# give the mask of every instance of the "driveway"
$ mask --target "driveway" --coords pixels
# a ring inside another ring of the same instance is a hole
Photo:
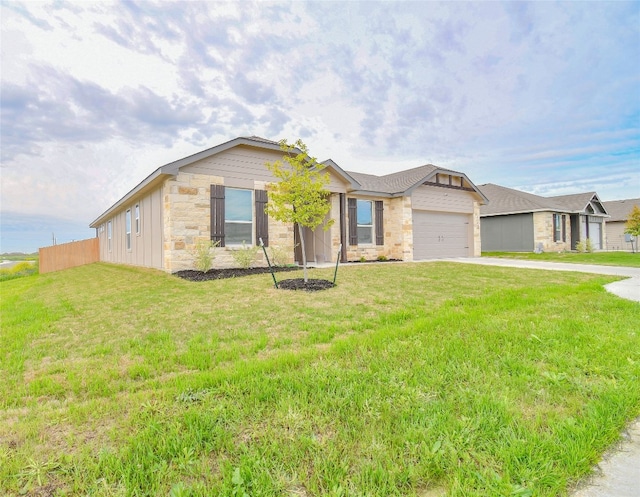
[[[640,302],[640,268],[627,267],[549,262],[543,261],[536,261],[513,259],[505,259],[485,257],[477,257],[473,258],[459,258],[445,259],[446,261],[473,264],[520,268],[562,271],[569,271],[618,276],[628,278],[623,280],[605,285],[605,289],[611,293],[632,301]]]

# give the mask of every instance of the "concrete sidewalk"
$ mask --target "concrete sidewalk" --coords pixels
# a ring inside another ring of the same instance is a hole
[[[640,497],[640,418],[636,418],[622,434],[622,441],[610,449],[594,469],[594,474],[578,484],[571,497]],[[640,268],[532,261],[512,259],[486,258],[463,258],[458,259],[447,259],[447,261],[473,264],[520,268],[582,272],[626,277],[627,279],[605,285],[606,290],[625,299],[640,302]]]

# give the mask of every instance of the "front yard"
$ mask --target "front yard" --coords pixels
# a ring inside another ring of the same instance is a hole
[[[511,258],[537,261],[560,262],[566,263],[589,264],[619,266],[640,267],[640,253],[622,252],[593,252],[589,253],[567,252],[546,252],[538,254],[531,252],[483,252],[481,256],[486,257]]]
[[[314,294],[273,289],[270,275],[193,283],[160,272],[98,263],[65,271],[1,282],[0,383],[0,493],[9,495],[334,496],[409,496],[460,495],[563,496],[613,442],[626,422],[640,414],[640,337],[637,319],[640,305],[610,295],[601,287],[616,277],[441,263],[363,265],[340,268],[336,288]],[[332,270],[313,270],[310,277],[333,278]]]

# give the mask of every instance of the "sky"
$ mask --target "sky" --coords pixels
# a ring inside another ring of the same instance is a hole
[[[0,1],[0,147],[1,157],[0,252],[32,252],[43,246],[96,236],[88,224],[160,166],[240,136],[259,136],[275,140],[301,138],[318,160],[332,159],[344,170],[381,175],[430,163],[465,173],[477,185],[493,183],[545,196],[595,191],[604,201],[640,197],[640,2],[596,2],[172,2]]]

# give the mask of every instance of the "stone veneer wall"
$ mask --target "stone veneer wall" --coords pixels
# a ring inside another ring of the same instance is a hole
[[[571,250],[571,232],[570,217],[567,213],[565,216],[565,224],[566,242],[558,242],[554,241],[553,212],[533,212],[534,236],[534,249],[538,248],[538,243],[542,243],[544,252],[558,252],[567,250]]]
[[[384,245],[369,244],[365,245],[347,245],[347,261],[358,261],[363,257],[367,260],[375,260],[382,255],[388,259],[411,260],[412,254],[411,209],[411,197],[386,198],[382,199],[378,198],[352,197],[367,200],[383,200],[383,215]],[[347,211],[345,220],[348,226],[349,220]],[[339,230],[338,232],[338,245],[339,243]]]
[[[163,242],[164,254],[164,269],[169,272],[195,268],[193,250],[197,242],[203,240],[210,240],[210,184],[224,184],[224,177],[180,172],[175,178],[167,180],[163,186],[163,195],[164,207],[163,212],[165,229]],[[269,243],[271,250],[279,250],[287,255],[286,263],[293,263],[293,227],[283,224],[269,217]],[[220,268],[237,266],[232,253],[235,248],[224,247],[215,249],[214,254],[213,267]],[[262,250],[258,250],[255,266],[266,265]],[[266,183],[256,181],[253,189],[266,189]]]

